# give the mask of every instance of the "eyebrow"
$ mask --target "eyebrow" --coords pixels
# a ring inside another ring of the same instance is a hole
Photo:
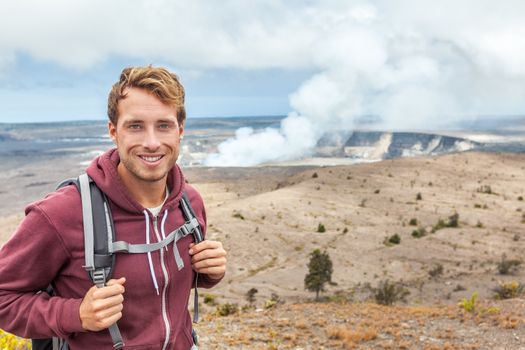
[[[155,121],[158,123],[166,123],[175,124],[176,122],[175,120],[167,119],[162,119]]]
[[[145,122],[144,121],[139,119],[134,119],[130,120],[124,121],[124,125],[134,124],[141,123],[141,124]]]

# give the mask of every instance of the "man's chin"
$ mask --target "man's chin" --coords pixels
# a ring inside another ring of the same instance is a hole
[[[167,177],[167,174],[165,174],[161,176],[151,176],[153,175],[147,176],[139,177],[142,181],[152,183],[160,182],[161,181],[165,181]]]
[[[161,181],[165,181],[167,177],[167,172],[148,172],[141,170],[143,171],[137,171],[133,172],[134,177],[139,180],[144,182],[153,183]]]

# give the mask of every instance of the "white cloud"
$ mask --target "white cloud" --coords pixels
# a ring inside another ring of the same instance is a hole
[[[195,71],[218,68],[249,69],[310,69],[318,71],[291,95],[291,106],[303,122],[299,132],[282,129],[268,132],[267,136],[282,150],[287,147],[296,152],[296,137],[305,137],[303,131],[313,129],[317,135],[332,128],[351,127],[361,114],[381,114],[384,127],[440,127],[452,124],[459,116],[492,113],[523,113],[525,102],[523,84],[525,80],[525,2],[520,0],[464,0],[422,1],[402,0],[314,0],[306,2],[295,0],[226,0],[219,3],[214,0],[175,1],[169,0],[128,0],[26,1],[5,2],[0,15],[0,71],[13,63],[8,58],[20,53],[75,69],[91,67],[115,55],[161,61],[173,66]],[[248,139],[265,138],[253,132],[238,135],[239,145]],[[236,151],[235,140],[231,140],[223,152]],[[260,159],[268,159],[268,150],[254,148],[253,152],[264,152]],[[311,145],[309,140],[303,142],[305,151]],[[276,152],[273,156],[279,158],[284,154]]]
[[[349,65],[368,66],[368,59],[382,60],[387,43],[414,35],[430,40],[450,40],[480,61],[520,74],[525,74],[522,63],[525,56],[525,26],[522,15],[525,11],[525,2],[507,0],[502,2],[465,0],[460,2],[449,0],[439,2],[399,0],[395,1],[330,1],[318,0],[305,3],[301,1],[255,0],[247,2],[240,0],[223,0],[219,6],[214,0],[177,1],[165,0],[137,1],[121,0],[108,1],[23,0],[4,3],[0,16],[0,55],[7,56],[17,52],[26,52],[38,58],[76,68],[86,68],[113,55],[124,55],[161,59],[176,66],[213,68],[228,67],[247,69],[279,67],[284,68],[325,67],[346,57]]]

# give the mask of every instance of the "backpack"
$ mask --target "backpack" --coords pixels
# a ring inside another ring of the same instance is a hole
[[[180,227],[159,242],[148,244],[132,244],[122,241],[115,241],[115,234],[114,225],[107,197],[87,174],[83,174],[75,179],[68,179],[58,184],[57,189],[72,184],[76,186],[81,196],[83,221],[85,256],[85,268],[94,284],[98,287],[103,287],[111,277],[115,261],[116,253],[145,253],[161,249],[171,243],[175,244],[180,239],[192,233],[196,244],[204,240],[195,214],[186,193],[184,192],[179,204],[186,222]],[[64,339],[55,338],[32,339],[32,350],[65,350],[70,349]],[[108,328],[115,349],[121,349],[124,345],[117,322]],[[198,273],[196,273],[194,284],[195,291],[194,296],[194,314],[193,321],[198,323],[198,294],[197,287]],[[177,264],[180,270],[184,265],[177,249],[174,249]],[[48,294],[55,295],[51,284],[46,290]],[[196,332],[192,331],[194,343],[197,344]]]

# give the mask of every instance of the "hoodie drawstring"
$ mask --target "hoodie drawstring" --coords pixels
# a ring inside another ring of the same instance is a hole
[[[154,269],[152,261],[151,252],[147,253],[150,271],[154,286],[156,290],[157,295],[159,295],[159,289],[156,277],[154,271]],[[143,212],[145,216],[146,224],[146,243],[150,245],[150,224],[149,215],[147,210],[144,210]],[[162,226],[162,230],[163,232],[163,228]]]
[[[164,239],[166,238],[164,226],[168,215],[168,211],[167,208],[164,212],[164,216],[161,223],[161,229],[162,239]],[[166,245],[165,250],[168,251],[168,247]]]

